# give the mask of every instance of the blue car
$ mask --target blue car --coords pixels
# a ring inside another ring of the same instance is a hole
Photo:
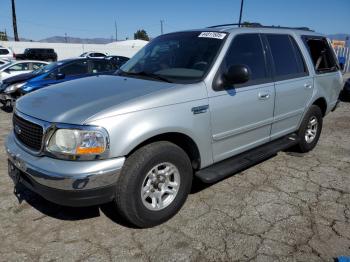
[[[0,90],[0,102],[6,107],[13,107],[15,101],[18,97],[39,89],[55,84],[80,78],[103,74],[112,74],[117,70],[117,66],[115,65],[108,59],[78,58],[68,59],[52,63],[33,72],[19,75],[6,79],[1,83]]]

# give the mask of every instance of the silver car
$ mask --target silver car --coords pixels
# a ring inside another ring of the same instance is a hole
[[[300,29],[265,27],[239,27],[226,25],[195,30],[160,35],[141,50],[123,66],[115,75],[95,76],[63,83],[34,92],[18,100],[13,117],[13,130],[7,138],[6,145],[9,161],[9,173],[16,185],[20,183],[49,200],[62,205],[75,206],[96,205],[110,201],[114,202],[119,213],[131,223],[139,227],[149,227],[162,223],[176,214],[186,200],[194,175],[206,183],[214,183],[292,146],[301,152],[308,152],[316,146],[321,133],[323,117],[336,108],[342,84],[342,76],[333,50],[327,38],[308,29]]]

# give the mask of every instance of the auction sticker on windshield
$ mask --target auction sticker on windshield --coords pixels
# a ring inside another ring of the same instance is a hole
[[[223,39],[226,35],[226,33],[212,32],[203,32],[197,37],[212,38],[219,39]]]

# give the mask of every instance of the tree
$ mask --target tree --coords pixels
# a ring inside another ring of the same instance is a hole
[[[149,37],[147,33],[144,29],[140,29],[135,33],[134,34],[134,39],[139,39],[147,41],[149,41]]]
[[[12,2],[12,17],[13,23],[14,37],[15,41],[19,41],[18,33],[17,28],[16,14],[15,7],[15,0],[10,1]]]

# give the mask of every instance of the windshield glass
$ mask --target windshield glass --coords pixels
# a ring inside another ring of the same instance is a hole
[[[50,71],[62,63],[56,62],[49,64],[36,70],[31,73],[35,74],[39,74],[46,73]]]
[[[176,33],[159,36],[147,45],[125,64],[121,68],[118,74],[134,77],[139,77],[152,78],[158,81],[165,80],[169,82],[182,83],[192,83],[201,80],[209,70],[225,39],[227,34],[219,32],[204,32],[193,31]]]

